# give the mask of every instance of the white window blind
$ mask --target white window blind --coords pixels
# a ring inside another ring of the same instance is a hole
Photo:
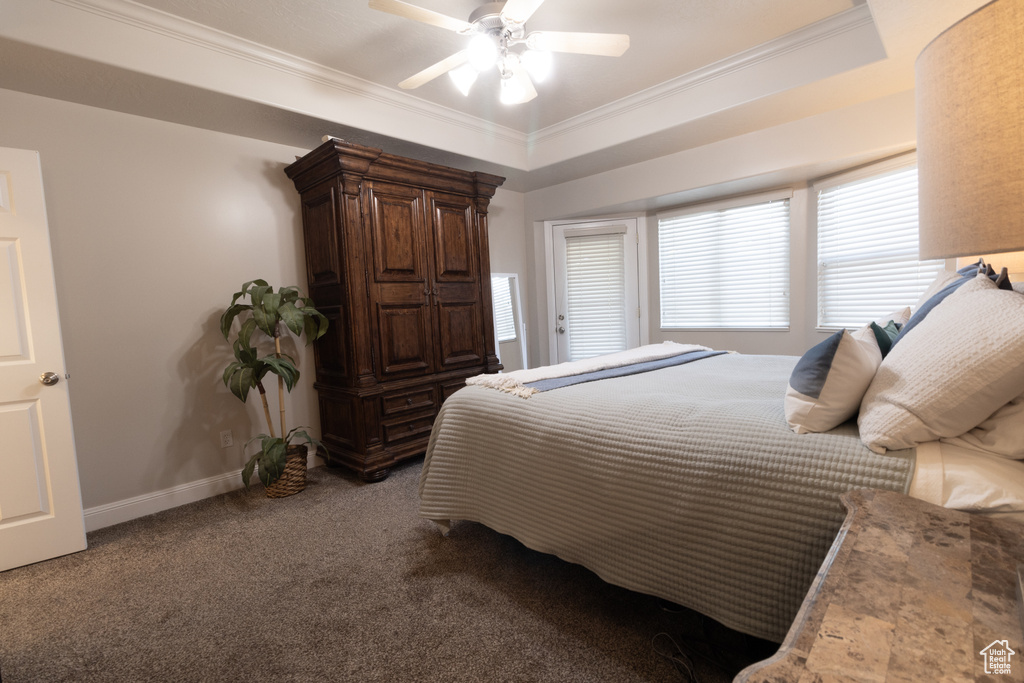
[[[892,163],[868,168],[866,178],[862,172],[817,184],[817,236],[818,326],[828,328],[859,327],[876,318],[914,304],[927,286],[944,266],[943,260],[918,261],[918,222],[917,169],[912,157],[892,169]]]
[[[567,313],[570,324],[569,353],[570,359],[575,360],[625,350],[627,346],[626,327],[625,255],[623,234],[599,234],[595,235],[569,236],[565,237]]]
[[[495,322],[495,332],[498,343],[517,340],[517,334],[513,311],[511,292],[511,279],[507,277],[498,277],[492,276],[492,294]]]
[[[777,196],[767,201],[747,199],[710,209],[698,207],[693,210],[658,215],[661,328],[789,328],[789,198]]]

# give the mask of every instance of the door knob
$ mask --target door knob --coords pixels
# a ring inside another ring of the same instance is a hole
[[[47,386],[51,386],[57,384],[59,381],[59,377],[56,373],[50,372],[46,372],[40,375],[39,381],[43,384]]]
[[[557,329],[557,332],[560,334],[564,334],[565,332],[565,328],[561,326],[560,325]]]

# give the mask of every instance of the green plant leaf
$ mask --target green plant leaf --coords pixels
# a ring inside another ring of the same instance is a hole
[[[314,309],[306,318],[306,329],[307,345],[318,339],[324,335],[328,328],[328,319],[322,314]]]
[[[278,358],[274,356],[267,356],[261,360],[269,369],[284,380],[287,387],[288,391],[292,390],[299,377],[299,371],[295,366],[292,360],[287,357]]]
[[[242,366],[239,362],[236,361],[229,364],[225,369],[222,378],[225,386],[228,386],[230,377],[236,369]]]
[[[240,366],[231,374],[228,385],[232,393],[244,403],[246,401],[249,390],[255,386],[254,375],[253,368],[246,366]]]
[[[238,338],[233,345],[233,349],[234,355],[238,362],[244,365],[255,365],[258,361],[258,350],[254,347],[249,346],[243,343],[243,339]]]
[[[244,304],[238,304],[232,303],[226,311],[222,315],[220,321],[220,330],[225,339],[228,339],[232,323],[236,316],[247,310],[251,310],[251,306]]]
[[[234,294],[231,303],[233,305],[240,299],[250,294],[250,289],[252,285],[268,286],[267,281],[260,279],[256,279],[244,282],[239,291]]]
[[[243,284],[240,290],[233,295],[230,306],[233,306],[241,298],[246,297],[248,288],[251,283],[251,281]]]
[[[286,462],[286,445],[283,439],[277,438],[268,438],[263,440],[262,448],[259,459],[259,476],[264,485],[268,486],[278,479],[283,472]]]
[[[278,310],[278,314],[287,327],[296,335],[302,335],[305,317],[302,311],[289,302],[281,304]]]
[[[259,454],[257,453],[252,456],[247,462],[243,468],[242,473],[243,482],[247,490],[249,488],[250,480],[254,470]]]
[[[251,346],[251,337],[256,328],[256,321],[250,316],[241,326],[238,336],[238,340],[247,347]]]
[[[298,287],[292,286],[282,287],[278,290],[282,297],[282,303],[293,303],[300,298],[300,292]]]
[[[306,443],[312,443],[318,447],[327,450],[326,446],[320,441],[310,435],[305,431],[308,427],[301,426],[291,429],[285,438],[285,443],[290,444],[293,439],[301,437]]]
[[[258,295],[253,294],[254,302],[252,313],[258,327],[270,337],[278,337],[279,310],[281,299],[280,294],[272,292],[272,288],[258,288],[262,290],[259,294],[259,303],[254,303]]]
[[[282,303],[282,297],[280,293],[273,292],[272,289],[264,295],[262,302],[262,307],[266,312],[269,317],[273,317],[275,319],[279,319],[279,309]]]
[[[262,306],[264,297],[267,293],[273,291],[273,287],[265,284],[253,286],[250,291],[250,299],[254,308]]]

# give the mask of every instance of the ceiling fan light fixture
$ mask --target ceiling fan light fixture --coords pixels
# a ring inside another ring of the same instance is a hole
[[[532,50],[528,49],[521,55],[521,62],[527,70],[532,78],[537,82],[543,82],[550,74],[552,70],[553,60],[551,52],[541,50]]]
[[[507,105],[523,103],[526,94],[525,90],[519,80],[510,76],[502,78],[500,89],[500,101]]]
[[[541,82],[550,75],[553,60],[550,52],[570,53],[601,56],[620,56],[629,48],[629,36],[624,34],[589,33],[557,31],[535,31],[527,34],[524,25],[545,0],[498,0],[485,3],[471,12],[468,22],[410,4],[404,0],[368,0],[371,8],[449,30],[471,38],[468,47],[422,70],[397,85],[404,90],[417,88],[447,72],[460,92],[466,97],[480,73],[496,67],[501,78],[501,101],[506,104],[519,104],[532,101],[538,94],[533,81]]]
[[[469,62],[479,73],[492,67],[496,64],[498,57],[498,47],[490,35],[482,33],[478,33],[470,41],[468,48]]]
[[[449,76],[456,87],[464,96],[468,96],[469,92],[476,80],[479,72],[470,64],[466,63],[459,67],[448,72]]]

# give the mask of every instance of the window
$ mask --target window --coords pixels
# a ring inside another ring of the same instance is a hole
[[[517,340],[517,336],[511,291],[512,279],[507,276],[492,276],[492,297],[494,309],[496,339],[498,343]]]
[[[914,304],[944,266],[943,260],[918,261],[917,167],[915,155],[908,155],[813,184],[817,197],[817,252],[818,326],[825,328],[859,327],[876,318]]]
[[[661,328],[748,328],[787,329],[789,325],[789,192],[764,195],[658,214]]]
[[[567,316],[572,326],[569,341],[569,359],[576,360],[628,349],[626,325],[625,247],[622,233],[584,234],[577,236],[565,235]]]

